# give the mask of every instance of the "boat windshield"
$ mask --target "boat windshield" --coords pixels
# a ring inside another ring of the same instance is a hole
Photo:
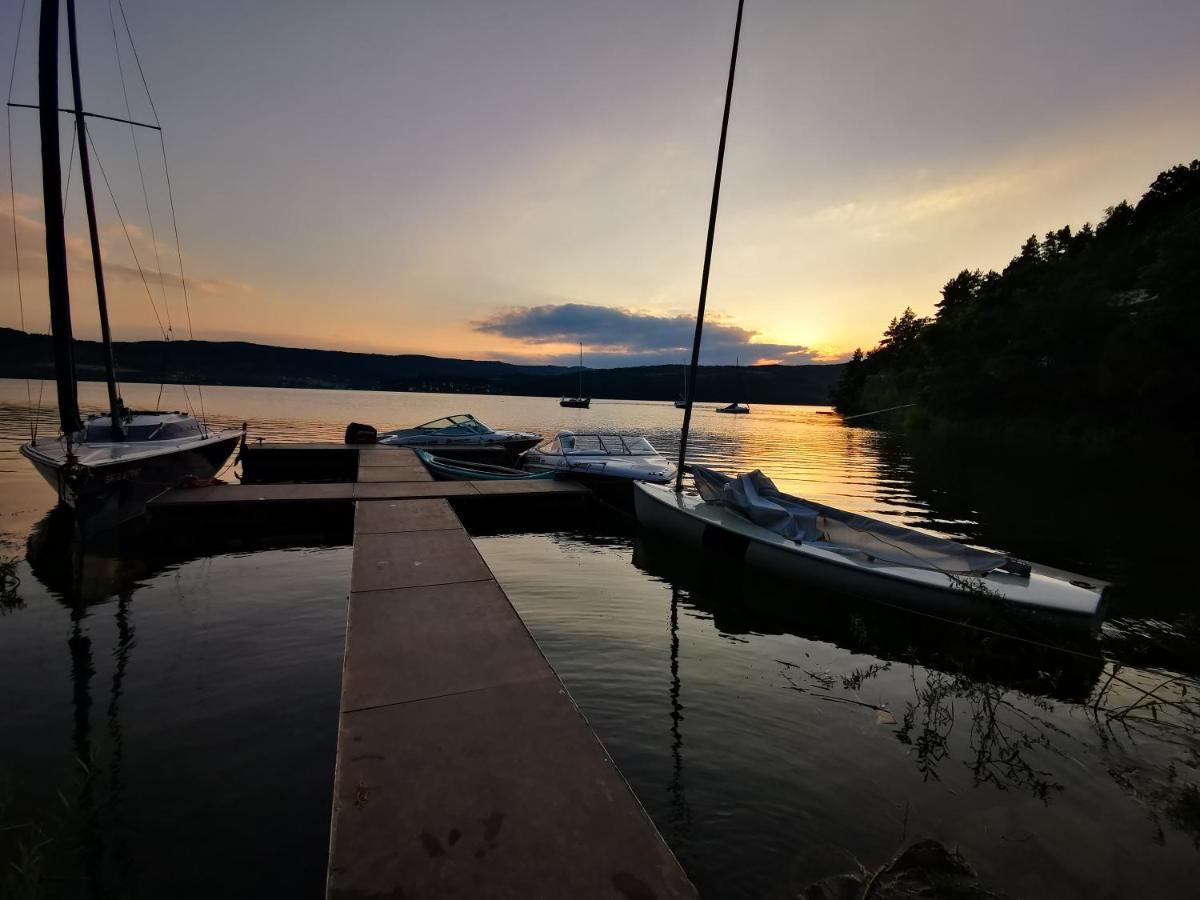
[[[434,420],[419,426],[413,430],[428,431],[435,431],[446,434],[490,434],[493,430],[469,414],[460,414]]]
[[[556,437],[536,447],[535,452],[546,455],[562,455],[562,449],[559,438]]]
[[[657,450],[642,436],[626,436],[606,434],[576,434],[571,436],[560,435],[563,452],[573,455],[645,456],[657,454]]]

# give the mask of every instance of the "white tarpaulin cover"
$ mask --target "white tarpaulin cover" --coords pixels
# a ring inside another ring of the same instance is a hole
[[[732,477],[701,466],[691,466],[696,485],[703,499],[709,502],[719,502],[734,509],[756,524],[798,543],[809,543],[840,552],[862,555],[900,565],[965,575],[985,573],[1004,565],[1008,557],[969,547],[959,543],[785,494],[779,491],[770,479],[758,471]]]

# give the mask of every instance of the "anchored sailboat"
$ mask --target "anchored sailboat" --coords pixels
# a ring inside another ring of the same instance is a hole
[[[85,201],[103,345],[109,413],[81,418],[72,334],[59,136],[59,0],[42,0],[39,36],[39,111],[48,285],[61,434],[51,439],[34,439],[22,445],[20,451],[55,489],[60,502],[74,509],[91,532],[114,526],[143,513],[147,501],[189,477],[209,478],[224,464],[242,436],[242,430],[213,431],[187,412],[131,411],[124,406],[117,382],[91,176],[88,134],[82,97],[74,0],[65,0],[79,171]]]
[[[583,393],[583,346],[580,342],[579,386],[577,397],[564,397],[560,399],[560,406],[572,408],[590,408],[590,397],[585,397]]]
[[[726,406],[718,408],[715,411],[719,413],[736,414],[750,414],[750,407],[739,399]],[[740,373],[740,359],[735,360],[735,369],[737,378],[738,392],[738,398],[745,398],[744,385]]]

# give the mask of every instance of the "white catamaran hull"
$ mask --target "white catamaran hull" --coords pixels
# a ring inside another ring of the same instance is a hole
[[[238,445],[243,433],[238,429],[210,432],[205,436],[179,441],[75,444],[72,449],[78,462],[68,462],[64,440],[57,438],[22,444],[20,451],[55,491],[60,503],[73,509],[86,530],[93,533],[115,527],[143,514],[149,501],[191,477],[201,479],[210,478],[218,472]]]
[[[1045,613],[1082,627],[1097,628],[1104,610],[1104,588],[1033,572],[1028,577],[996,570],[984,576],[957,576],[844,554],[793,541],[754,523],[722,504],[706,502],[692,494],[678,494],[669,486],[637,484],[633,493],[637,518],[645,527],[691,544],[704,546],[716,543],[743,556],[746,565],[781,577],[846,594],[872,598],[907,607],[964,616],[985,617],[1007,610]]]

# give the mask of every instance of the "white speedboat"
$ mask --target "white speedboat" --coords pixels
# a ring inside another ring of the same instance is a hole
[[[469,414],[457,414],[427,422],[413,428],[395,430],[379,434],[377,443],[400,446],[482,448],[498,448],[507,450],[514,454],[527,450],[542,441],[542,436],[530,433],[493,429]]]
[[[637,484],[634,491],[635,512],[643,526],[697,546],[722,547],[743,559],[745,564],[783,578],[901,606],[972,617],[1015,612],[1044,613],[1061,622],[1096,629],[1104,613],[1105,585],[1036,571],[1027,563],[928,534],[783,494],[760,472],[733,478],[697,466],[692,468],[700,494],[676,491],[670,486]]]
[[[654,448],[645,437],[613,434],[579,434],[561,430],[554,438],[526,452],[522,457],[522,467],[531,471],[552,471],[583,480],[601,483],[625,483],[637,481],[665,484],[673,480],[676,474],[676,467]]]

